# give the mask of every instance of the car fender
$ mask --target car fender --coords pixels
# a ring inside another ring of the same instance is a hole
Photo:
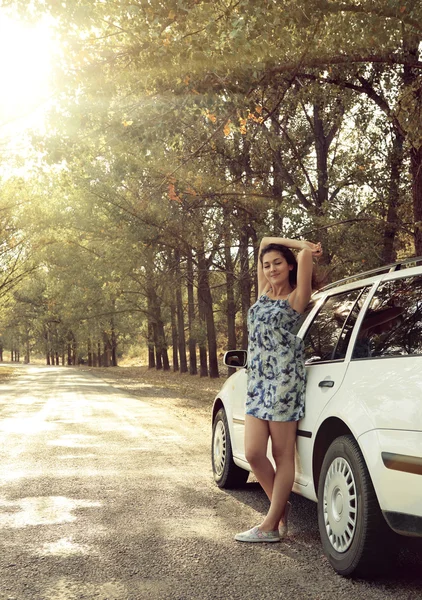
[[[351,434],[357,442],[360,436],[364,433],[374,428],[373,420],[367,410],[365,403],[361,399],[352,397],[345,389],[340,388],[338,392],[329,402],[324,408],[318,419],[315,429],[312,432],[312,475],[316,500],[320,472],[325,455],[332,442],[339,436]]]
[[[212,419],[214,419],[219,407],[223,406],[227,417],[232,447],[234,461],[243,460],[241,467],[247,468],[244,464],[244,426],[247,378],[245,368],[240,368],[226,380],[216,397],[213,406]]]
[[[226,380],[216,396],[213,403],[212,412],[212,422],[214,422],[214,418],[221,406],[223,407],[226,413],[231,438],[233,438],[233,390],[239,377],[240,371],[237,371]]]

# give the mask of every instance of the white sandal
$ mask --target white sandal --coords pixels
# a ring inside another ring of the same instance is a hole
[[[280,535],[278,530],[268,531],[261,531],[257,525],[256,527],[241,533],[235,535],[235,540],[243,542],[280,542]]]

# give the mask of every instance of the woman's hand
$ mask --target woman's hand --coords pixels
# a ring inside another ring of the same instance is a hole
[[[314,243],[307,241],[303,241],[302,244],[302,249],[310,249],[312,253],[312,256],[317,257],[318,257],[322,256],[322,247],[320,242],[316,243]]]

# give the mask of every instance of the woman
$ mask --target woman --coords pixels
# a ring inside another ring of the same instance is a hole
[[[309,303],[312,291],[313,256],[322,256],[321,244],[281,238],[264,237],[261,242],[258,265],[258,301],[251,307],[248,317],[249,342],[248,347],[248,385],[245,422],[245,451],[246,457],[256,477],[270,500],[270,508],[263,522],[258,526],[235,536],[236,541],[251,542],[278,542],[287,534],[288,500],[294,482],[295,462],[295,447],[297,423],[304,415],[305,372],[303,354],[303,342],[290,332]],[[271,439],[275,470],[266,455],[269,436]],[[290,248],[299,250],[297,260]]]

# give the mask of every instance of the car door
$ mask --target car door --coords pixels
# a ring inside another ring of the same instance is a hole
[[[299,423],[298,427],[295,482],[296,490],[300,492],[300,487],[309,485],[312,481],[312,451],[316,425],[320,414],[339,389],[345,376],[348,364],[345,359],[347,349],[354,325],[368,292],[369,287],[357,287],[340,293],[329,295],[323,302],[304,335],[305,353],[307,376],[305,410],[305,416]]]
[[[422,276],[394,274],[380,284],[373,296],[355,337],[355,341],[347,378],[347,383],[351,399],[359,398],[366,408],[366,412],[371,416],[371,422],[379,429],[422,431],[421,373],[422,341]]]

